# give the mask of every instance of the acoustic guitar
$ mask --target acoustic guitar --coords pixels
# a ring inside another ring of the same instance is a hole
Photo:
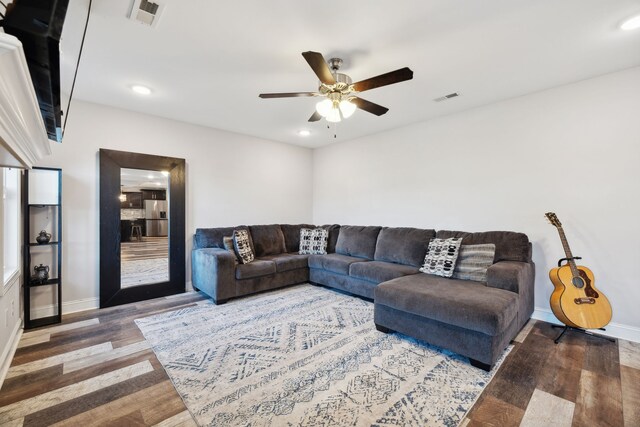
[[[610,322],[612,315],[612,308],[606,296],[594,287],[594,274],[586,267],[577,265],[571,251],[561,223],[555,213],[549,212],[545,215],[551,224],[557,228],[564,249],[566,264],[553,269],[549,272],[549,276],[555,288],[550,298],[551,309],[556,317],[567,326],[585,329],[593,329],[602,328]]]

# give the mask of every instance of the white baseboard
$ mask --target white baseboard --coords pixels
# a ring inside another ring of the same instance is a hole
[[[99,298],[85,298],[85,299],[63,302],[62,307],[62,314],[67,314],[82,311],[99,308]],[[31,318],[33,319],[52,316],[56,314],[56,305],[48,305],[46,306],[37,307],[31,309]]]
[[[3,350],[2,354],[0,357],[0,389],[1,389],[5,378],[10,366],[12,360],[23,332],[22,327],[22,320],[20,319],[15,325],[15,326],[8,341],[6,346]]]
[[[605,327],[606,331],[593,330],[594,333],[635,342],[640,342],[640,328],[616,323],[610,323]],[[562,324],[555,316],[551,310],[546,308],[540,308],[536,307],[532,316],[532,318],[554,324]]]

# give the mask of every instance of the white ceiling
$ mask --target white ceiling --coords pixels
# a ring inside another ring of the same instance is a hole
[[[90,21],[74,94],[74,98],[277,141],[312,147],[348,140],[525,94],[640,65],[640,30],[624,32],[617,29],[623,20],[640,12],[639,0],[405,0],[391,1],[372,0],[326,1],[319,4],[290,0],[207,1],[203,0],[157,0],[165,5],[158,27],[152,28],[130,21],[127,16],[132,0],[94,0]],[[300,53],[309,50],[322,52],[326,59],[337,56],[345,60],[341,70],[357,81],[406,66],[414,71],[414,80],[364,92],[361,97],[391,109],[380,118],[360,110],[337,126],[336,140],[326,122],[308,123],[317,98],[258,99],[259,92],[316,91],[317,79]],[[62,90],[69,93],[89,0],[71,0],[63,33]],[[132,84],[145,84],[155,91],[144,98],[129,89]],[[437,104],[433,99],[458,90],[463,96]],[[305,138],[296,135],[303,128],[313,133]]]

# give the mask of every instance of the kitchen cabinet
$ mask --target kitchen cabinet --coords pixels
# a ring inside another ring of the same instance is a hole
[[[126,197],[126,201],[121,201],[121,209],[143,209],[143,197],[142,193],[138,192],[125,192],[123,193]]]
[[[142,192],[142,200],[166,200],[166,190],[149,190],[143,189]]]

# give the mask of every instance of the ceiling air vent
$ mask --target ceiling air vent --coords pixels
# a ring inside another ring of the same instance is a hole
[[[435,102],[440,102],[453,98],[460,96],[461,95],[457,92],[455,92],[450,94],[434,99]]]
[[[129,16],[130,19],[139,23],[154,27],[157,25],[161,13],[164,5],[159,3],[146,0],[134,0],[131,9]]]

